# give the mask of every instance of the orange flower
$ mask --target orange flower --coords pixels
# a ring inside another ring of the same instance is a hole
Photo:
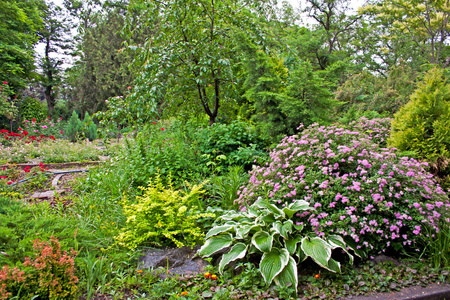
[[[185,291],[180,294],[183,296],[187,295],[187,293],[189,292]]]
[[[140,274],[144,271],[141,270],[138,270],[137,273]]]
[[[315,274],[314,278],[317,279],[321,278],[320,277],[320,274]]]
[[[217,281],[217,276],[216,275],[212,275],[211,278],[211,279],[215,281],[216,279]]]
[[[208,272],[204,274],[204,277],[207,278],[211,278],[211,274]]]

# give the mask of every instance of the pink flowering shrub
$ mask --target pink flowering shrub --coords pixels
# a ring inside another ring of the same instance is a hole
[[[390,134],[391,118],[381,118],[369,119],[365,117],[361,117],[359,120],[351,122],[349,125],[351,127],[355,130],[367,135],[367,138],[378,144],[383,147],[385,147],[388,138]]]
[[[252,171],[250,181],[240,192],[237,202],[244,206],[252,203],[260,196],[266,197],[280,208],[298,200],[306,200],[315,210],[296,214],[295,221],[297,225],[303,225],[320,236],[327,234],[337,234],[345,237],[348,243],[354,242],[358,249],[365,251],[369,255],[381,252],[391,247],[396,250],[419,250],[419,242],[425,240],[427,232],[434,233],[440,230],[437,226],[440,217],[449,210],[450,205],[448,197],[434,179],[424,168],[426,164],[406,157],[398,158],[394,149],[381,148],[360,131],[341,128],[312,125],[300,134],[284,138],[281,142],[270,154],[271,162]]]

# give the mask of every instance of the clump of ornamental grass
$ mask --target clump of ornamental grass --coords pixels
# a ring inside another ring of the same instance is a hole
[[[294,221],[297,226],[304,225],[306,230],[311,230],[321,237],[330,234],[337,234],[343,236],[347,243],[355,243],[357,248],[370,255],[383,252],[390,248],[400,251],[420,251],[420,243],[430,239],[439,231],[438,224],[450,207],[448,196],[425,169],[428,165],[409,158],[395,156],[396,149],[381,148],[360,131],[341,128],[336,126],[328,127],[313,125],[300,134],[286,137],[270,154],[271,161],[251,172],[251,177],[247,185],[243,187],[237,200],[243,209],[262,196],[282,209],[299,200],[307,201],[315,210],[296,213]]]

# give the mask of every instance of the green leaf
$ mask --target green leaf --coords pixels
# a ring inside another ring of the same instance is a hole
[[[268,214],[262,217],[261,220],[263,222],[266,224],[271,224],[275,222],[276,220],[274,216],[275,215],[271,213],[269,214]]]
[[[309,203],[303,200],[297,200],[289,205],[288,207],[283,208],[283,211],[289,219],[292,218],[293,215],[300,210],[312,210],[313,208],[309,206]]]
[[[290,283],[293,287],[297,288],[298,282],[297,266],[295,260],[291,257],[289,257],[289,261],[287,265],[284,268],[274,279],[275,283],[279,286],[286,286]]]
[[[270,234],[264,231],[259,231],[253,235],[252,240],[252,244],[256,246],[261,252],[266,253],[270,252],[272,248],[273,239],[273,235]]]
[[[340,273],[341,271],[340,267],[340,263],[335,260],[331,258],[330,258],[328,262],[328,264],[329,270],[330,270],[336,273]]]
[[[310,237],[305,237],[301,243],[301,247],[305,254],[313,259],[320,266],[330,270],[328,265],[328,261],[331,256],[331,246],[327,242],[322,239],[318,237],[308,238]]]
[[[274,247],[271,251],[263,254],[260,264],[260,271],[266,283],[270,285],[273,280],[284,268],[288,264],[290,256],[286,249],[281,249]]]
[[[289,252],[291,255],[295,253],[297,246],[298,243],[302,240],[303,236],[298,235],[287,239],[285,239],[285,244],[286,248]]]
[[[222,275],[224,267],[229,263],[237,259],[241,259],[241,258],[245,257],[247,250],[247,246],[242,243],[238,243],[233,246],[229,252],[223,255],[221,260],[219,264],[219,271]]]
[[[261,225],[249,224],[251,225],[246,225],[240,226],[236,228],[236,233],[237,237],[242,239],[246,238],[249,232],[253,230],[253,231],[257,231],[261,230]]]
[[[297,255],[299,259],[299,262],[297,263],[300,263],[306,260],[308,256],[305,254],[301,247],[301,246],[297,248]]]
[[[232,243],[233,236],[229,233],[224,233],[224,234],[217,236],[212,237],[206,240],[205,244],[200,248],[198,252],[199,256],[203,257],[210,256],[220,250],[231,245]]]
[[[224,225],[220,226],[217,226],[212,228],[207,234],[205,238],[207,239],[220,233],[226,232],[227,231],[235,227],[233,226],[235,225]]]
[[[332,235],[327,238],[327,241],[333,249],[340,248],[347,253],[350,259],[350,264],[353,264],[354,258],[347,250],[347,248],[345,242],[341,236],[336,235]]]
[[[284,217],[285,215],[285,213],[277,207],[275,205],[271,204],[266,200],[262,199],[264,198],[259,197],[258,200],[251,206],[255,206],[258,207],[262,209],[266,209],[273,213],[275,218]]]
[[[289,221],[284,222],[284,224],[282,225],[280,234],[286,239],[288,238],[289,233],[292,233],[293,227],[293,221],[291,220],[287,220]]]

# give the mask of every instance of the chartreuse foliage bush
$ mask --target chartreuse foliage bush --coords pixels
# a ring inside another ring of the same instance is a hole
[[[395,147],[403,151],[407,150],[416,152],[421,157],[434,161],[440,157],[450,157],[450,85],[447,78],[443,75],[443,70],[434,68],[425,75],[423,82],[419,83],[417,89],[411,96],[411,100],[396,113],[392,125],[392,131],[388,142],[390,146]]]
[[[281,208],[260,197],[255,203],[248,207],[246,211],[236,212],[230,212],[216,219],[215,225],[206,235],[206,242],[198,252],[201,257],[209,256],[227,247],[232,247],[229,251],[223,255],[219,265],[220,274],[229,263],[256,253],[262,256],[259,266],[259,271],[268,286],[274,281],[279,286],[285,286],[290,284],[296,288],[298,283],[297,265],[309,257],[320,266],[334,272],[340,272],[340,263],[331,257],[333,249],[339,248],[347,253],[351,264],[353,263],[353,256],[347,249],[355,250],[345,243],[341,236],[329,234],[321,237],[304,226],[295,224],[293,219],[296,214],[315,210],[306,201],[300,200],[291,203],[285,207]]]
[[[305,226],[305,232],[313,231],[320,237],[325,237],[330,234],[342,235],[347,243],[356,243],[356,248],[372,255],[391,249],[398,251],[422,251],[423,245],[440,230],[438,224],[449,209],[450,205],[448,197],[425,168],[427,164],[405,157],[397,157],[394,149],[380,148],[359,131],[332,126],[328,127],[314,125],[297,135],[287,137],[270,153],[271,161],[251,172],[251,176],[248,183],[240,192],[238,202],[244,207],[253,203],[260,197],[267,197],[270,203],[282,209],[300,200],[310,203],[315,209],[295,214],[292,220],[296,226]]]
[[[194,185],[189,192],[184,193],[174,189],[169,175],[166,186],[162,182],[161,175],[157,174],[154,180],[150,180],[148,186],[142,189],[144,195],[136,197],[136,201],[131,202],[125,196],[122,201],[124,212],[127,218],[126,225],[116,238],[118,244],[133,249],[141,245],[174,246],[180,247],[188,245],[192,246],[203,241],[204,233],[200,224],[202,219],[215,217],[214,213],[200,213],[201,205],[200,197],[203,192],[202,185]]]

